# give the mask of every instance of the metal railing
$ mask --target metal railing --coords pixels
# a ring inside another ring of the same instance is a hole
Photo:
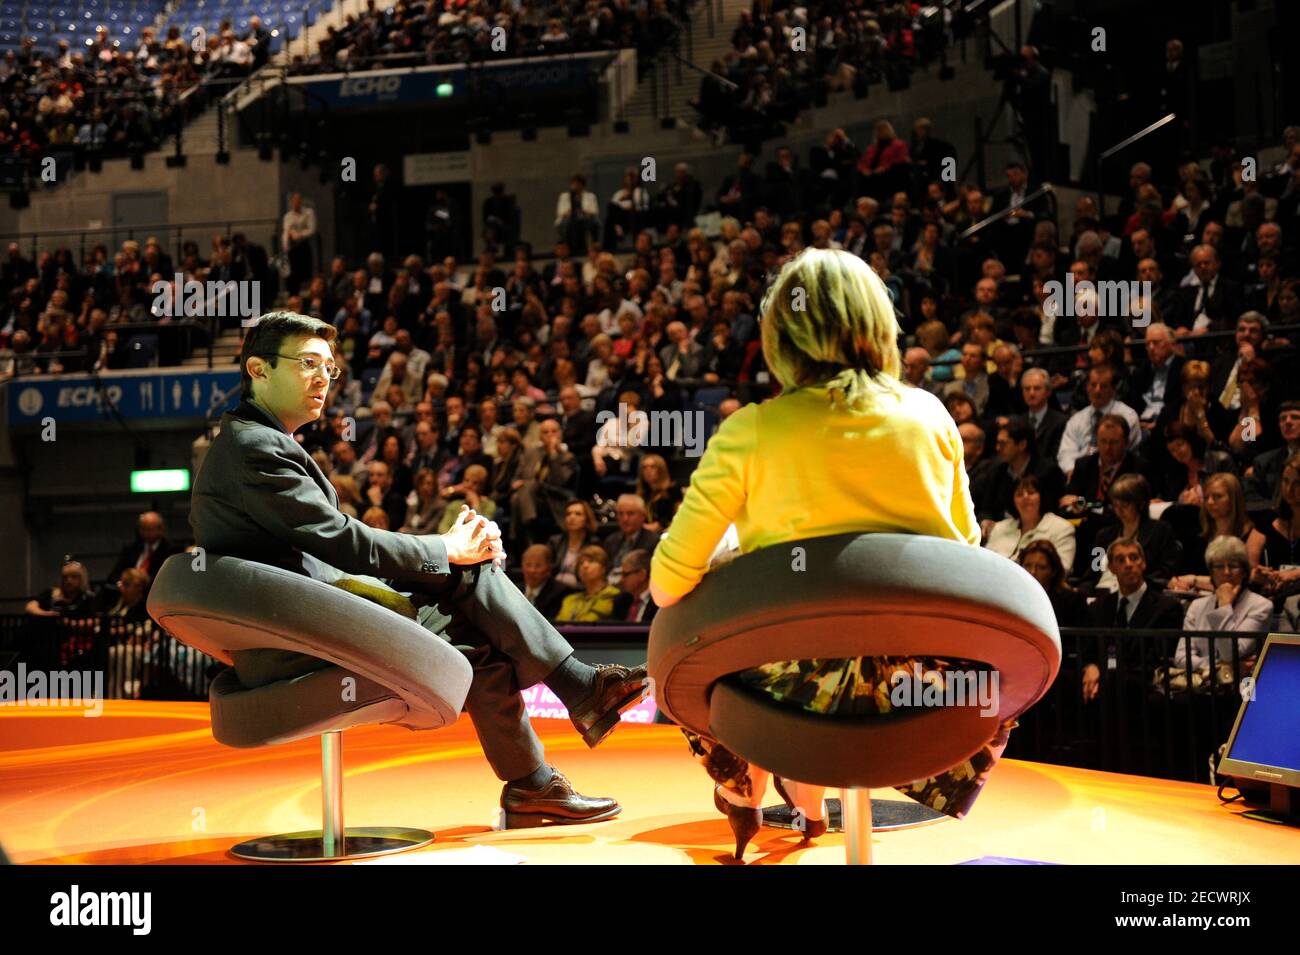
[[[1059,676],[1042,700],[1019,718],[1019,727],[1011,733],[1008,757],[1108,771],[1208,782],[1210,759],[1227,738],[1243,699],[1250,696],[1253,659],[1268,633],[1126,629],[1061,628],[1063,660]],[[0,613],[0,666],[48,673],[78,671],[99,674],[105,699],[205,700],[210,682],[224,665],[176,641],[151,620],[132,622],[102,614],[80,620]],[[557,626],[561,633],[578,644],[595,642],[642,650],[648,637],[648,625],[613,622]],[[1090,663],[1097,665],[1097,694],[1085,700],[1083,675]],[[1238,637],[1258,641],[1244,655]],[[1230,653],[1221,653],[1216,641],[1228,639]],[[1186,663],[1172,663],[1181,644]],[[1204,656],[1193,653],[1196,640],[1203,640]]]

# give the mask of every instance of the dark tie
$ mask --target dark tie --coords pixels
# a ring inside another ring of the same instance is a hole
[[[1127,598],[1122,595],[1118,595],[1116,616],[1115,623],[1116,627],[1128,629],[1129,624],[1128,616],[1126,612]]]
[[[1118,466],[1112,466],[1111,468],[1103,468],[1099,482],[1098,500],[1105,501],[1107,497],[1107,493],[1110,486],[1118,469]]]

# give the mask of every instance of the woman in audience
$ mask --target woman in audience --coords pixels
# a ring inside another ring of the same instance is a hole
[[[762,301],[760,330],[766,363],[782,389],[778,397],[743,407],[728,417],[710,440],[667,536],[660,541],[652,558],[651,593],[658,607],[669,607],[694,589],[706,573],[711,554],[734,522],[742,553],[796,539],[852,530],[906,532],[938,537],[978,548],[981,534],[963,463],[963,442],[957,426],[929,394],[900,382],[899,329],[888,293],[878,275],[858,257],[841,250],[809,249],[783,266]],[[970,660],[864,658],[779,661],[740,671],[735,677],[751,690],[813,718],[896,719],[886,695],[877,692],[899,665],[939,673],[949,668],[979,668]],[[685,730],[690,747],[714,782],[715,807],[726,815],[736,837],[737,859],[762,823],[761,808],[770,774],[705,735]],[[1013,723],[1007,720],[970,762],[926,781],[898,788],[910,797],[956,818],[966,814],[1003,749]],[[825,831],[821,788],[788,781],[780,790],[802,815],[805,838]]]
[[[1245,544],[1235,536],[1220,536],[1211,541],[1204,553],[1204,562],[1210,571],[1211,593],[1192,602],[1186,612],[1183,630],[1268,633],[1273,617],[1273,602],[1251,590],[1248,583],[1251,566]],[[1234,642],[1232,637],[1214,638],[1213,653],[1216,682],[1233,683],[1253,666],[1260,644],[1258,637],[1238,636]],[[1190,641],[1191,669],[1199,672],[1191,678],[1195,690],[1198,676],[1207,679],[1211,666],[1210,637],[1198,637],[1178,641],[1173,660],[1173,669],[1186,671],[1188,647]],[[1237,656],[1234,667],[1234,649]]]
[[[682,498],[681,489],[671,477],[666,461],[660,454],[647,454],[642,457],[636,492],[646,503],[647,521],[643,528],[658,534],[670,524],[676,509]]]
[[[332,473],[329,478],[338,496],[338,509],[343,513],[355,518],[359,518],[360,514],[359,508],[362,504],[361,495],[356,480],[353,476],[340,473]]]
[[[390,475],[392,480],[391,484],[393,492],[404,497],[409,494],[412,489],[413,483],[410,468],[404,463],[405,453],[402,440],[399,434],[392,432],[385,436],[382,442],[380,450],[380,457],[388,466]]]
[[[508,506],[511,493],[524,482],[518,476],[519,465],[522,459],[521,440],[518,430],[510,426],[505,426],[497,433],[496,440],[497,449],[491,478],[489,483],[488,494],[497,504],[500,509]]]
[[[108,650],[107,682],[106,693],[108,698],[139,698],[139,679],[127,679],[127,674],[140,674],[144,651],[150,642],[152,622],[146,608],[146,597],[149,584],[149,575],[139,568],[127,567],[121,574],[117,587],[118,596],[113,604],[102,611],[109,620],[107,632],[100,635],[112,643]]]
[[[1013,505],[1016,515],[999,521],[994,525],[984,546],[994,552],[1018,562],[1024,548],[1035,541],[1043,539],[1050,541],[1066,566],[1072,566],[1075,558],[1075,528],[1070,522],[1052,512],[1044,505],[1041,482],[1035,475],[1026,474],[1017,481],[1013,494]]]
[[[574,500],[566,505],[563,517],[564,527],[562,531],[551,536],[548,542],[553,558],[552,563],[555,569],[555,580],[566,586],[577,590],[583,586],[578,573],[579,558],[584,548],[596,544],[597,519],[591,505],[582,500]]]
[[[390,523],[387,514],[381,507],[375,506],[370,506],[363,514],[361,519],[363,523],[370,527],[379,529],[390,530]]]
[[[1168,453],[1168,466],[1161,469],[1160,473],[1153,475],[1158,493],[1154,500],[1158,503],[1167,501],[1185,505],[1200,506],[1203,500],[1204,480],[1210,475],[1223,472],[1235,474],[1236,469],[1231,455],[1218,447],[1210,448],[1199,430],[1174,419],[1165,430],[1165,446]]]
[[[483,493],[486,488],[488,477],[487,469],[481,464],[471,464],[465,469],[461,482],[448,488],[451,493],[445,499],[446,505],[438,525],[438,534],[446,534],[452,528],[463,504],[467,504],[472,510],[490,520],[496,518],[496,503]]]
[[[438,493],[436,474],[431,468],[421,468],[417,473],[414,480],[414,489],[408,497],[406,517],[399,532],[415,534],[427,534],[434,533],[447,509],[447,500]]]
[[[1201,543],[1207,545],[1220,535],[1240,540],[1246,548],[1251,569],[1258,566],[1263,556],[1265,537],[1254,525],[1246,508],[1244,493],[1240,482],[1234,474],[1221,473],[1209,476],[1205,481],[1203,500],[1200,511]],[[1179,591],[1212,590],[1211,576],[1204,561],[1204,548],[1198,548],[1191,561],[1184,560],[1184,572],[1169,581],[1169,589]]]
[[[1037,580],[1046,592],[1052,604],[1059,627],[1084,627],[1089,625],[1090,619],[1086,597],[1068,585],[1066,567],[1050,540],[1041,539],[1028,544],[1019,557],[1021,566]]]
[[[1292,453],[1285,462],[1274,504],[1277,516],[1264,528],[1264,549],[1260,565],[1255,567],[1251,579],[1252,585],[1261,592],[1272,595],[1285,585],[1289,591],[1300,578],[1300,453]]]
[[[620,588],[608,583],[609,554],[598,544],[582,547],[577,563],[578,577],[582,589],[565,597],[556,619],[561,622],[596,622],[613,619],[614,614],[614,602],[621,592]]]
[[[1093,571],[1088,576],[1096,581],[1095,590],[1118,590],[1118,583],[1106,564],[1105,553],[1115,539],[1136,539],[1142,546],[1149,580],[1162,586],[1174,575],[1183,550],[1173,529],[1168,523],[1150,518],[1151,488],[1146,478],[1138,474],[1125,474],[1115,479],[1108,491],[1108,500],[1118,522],[1099,530],[1094,542],[1094,553],[1101,557],[1100,575]]]

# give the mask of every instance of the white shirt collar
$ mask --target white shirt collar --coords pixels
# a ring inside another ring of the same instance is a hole
[[[1126,616],[1131,618],[1132,614],[1143,597],[1147,589],[1147,585],[1145,579],[1136,591],[1126,597],[1122,594],[1119,594],[1120,601],[1127,602]]]

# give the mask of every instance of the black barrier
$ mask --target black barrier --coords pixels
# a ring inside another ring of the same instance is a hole
[[[1020,726],[1011,733],[1007,757],[1083,768],[1209,783],[1211,758],[1226,741],[1243,697],[1250,694],[1254,656],[1267,633],[1117,629],[1065,628],[1061,632],[1063,659],[1059,676],[1044,698],[1020,718]],[[174,640],[151,621],[135,622],[105,615],[76,620],[3,613],[0,617],[0,667],[12,670],[20,663],[30,672],[98,671],[103,674],[102,685],[105,699],[206,700],[208,686],[223,664]],[[614,622],[558,625],[560,632],[576,646],[595,643],[644,653],[649,629],[646,625]],[[1085,699],[1084,676],[1090,663],[1097,665],[1096,695]],[[1181,644],[1183,662],[1175,663]]]

